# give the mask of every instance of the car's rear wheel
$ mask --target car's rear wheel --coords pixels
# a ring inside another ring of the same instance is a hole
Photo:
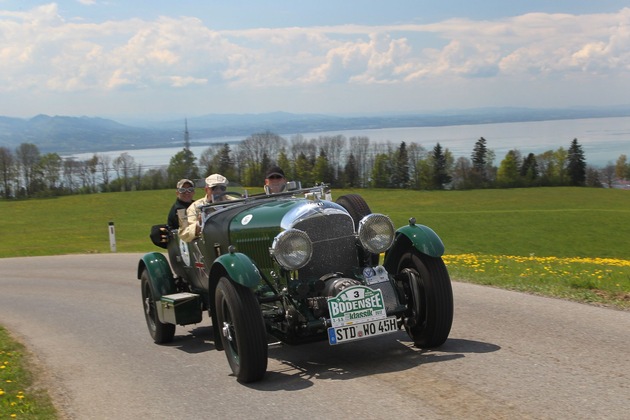
[[[160,322],[157,313],[157,308],[156,299],[151,287],[148,271],[144,269],[141,275],[141,282],[142,298],[146,322],[151,336],[155,343],[159,344],[171,342],[174,336],[176,325]]]
[[[217,328],[221,328],[221,340],[230,366],[238,381],[245,383],[260,380],[265,374],[267,367],[267,338],[259,304],[253,292],[249,289],[222,276],[218,283],[215,296],[215,301],[218,324]]]
[[[353,218],[355,226],[355,231],[358,227],[359,221],[365,216],[372,213],[372,212],[365,200],[364,201],[363,197],[357,194],[348,194],[339,197],[336,201],[336,203],[342,206],[350,215]]]
[[[430,348],[439,346],[445,342],[450,332],[453,318],[453,298],[451,282],[445,265],[442,259],[428,256],[413,250],[402,255],[398,265],[398,277],[402,279],[408,304],[407,318],[405,329],[418,348]]]
[[[347,211],[354,221],[355,231],[358,230],[359,223],[363,217],[372,213],[371,210],[363,197],[357,194],[348,194],[339,197],[336,201],[336,203],[342,206]],[[379,254],[370,254],[365,251],[367,257],[367,261],[372,265],[378,265],[379,259]]]

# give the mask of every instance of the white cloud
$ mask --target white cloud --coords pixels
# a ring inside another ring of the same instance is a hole
[[[500,79],[504,84],[511,78],[516,82],[546,78],[618,77],[630,70],[630,7],[616,13],[583,15],[533,13],[515,17],[489,21],[454,19],[423,25],[298,27],[216,31],[195,17],[161,17],[151,21],[135,19],[95,23],[68,21],[60,13],[55,3],[20,12],[0,11],[0,92],[46,90],[56,92],[176,89],[225,85],[240,89],[264,89],[276,87],[294,87],[305,89],[320,86],[356,85],[360,86],[399,85],[403,86],[446,80]],[[88,6],[96,2],[89,0],[78,0]]]

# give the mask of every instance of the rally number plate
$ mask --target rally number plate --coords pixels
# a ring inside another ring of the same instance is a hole
[[[338,327],[332,327],[328,328],[328,336],[330,345],[342,344],[347,342],[371,337],[394,332],[398,330],[396,318],[395,316],[391,316],[384,319],[351,325],[349,325]]]

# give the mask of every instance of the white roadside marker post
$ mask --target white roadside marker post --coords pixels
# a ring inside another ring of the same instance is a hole
[[[109,234],[110,248],[111,252],[116,252],[116,244],[115,231],[114,222],[110,221],[109,224]]]

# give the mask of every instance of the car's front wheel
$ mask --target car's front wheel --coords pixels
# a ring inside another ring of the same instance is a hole
[[[221,340],[230,366],[238,381],[244,383],[260,380],[265,374],[267,367],[267,338],[259,304],[253,292],[249,289],[222,276],[218,283],[215,296],[215,301],[218,324],[216,328],[221,329]]]
[[[442,259],[433,257],[420,253],[415,249],[402,255],[398,265],[398,278],[402,279],[408,304],[407,319],[405,325],[406,330],[416,346],[422,348],[429,348],[436,347],[444,343],[448,337],[452,325],[453,315],[453,299],[452,288],[449,275]]]
[[[145,316],[149,332],[155,343],[159,344],[171,342],[174,336],[176,325],[160,322],[157,313],[157,308],[156,299],[151,287],[148,271],[144,269],[141,275],[141,282],[142,298]]]

